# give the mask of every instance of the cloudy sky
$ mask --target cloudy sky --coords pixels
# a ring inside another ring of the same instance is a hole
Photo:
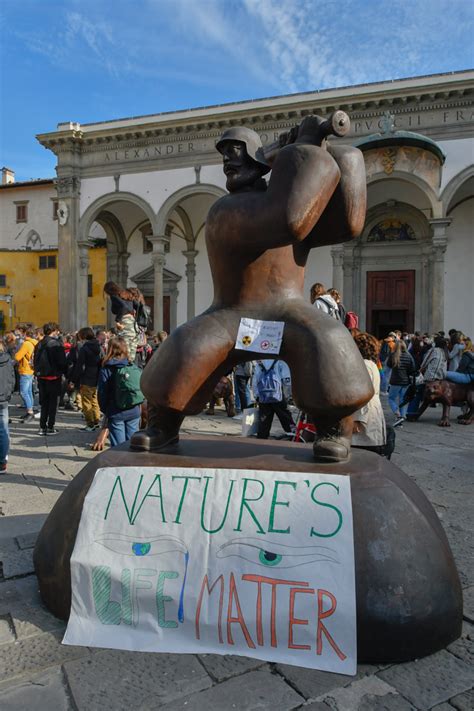
[[[15,169],[17,179],[54,176],[54,157],[36,142],[34,134],[51,130],[61,121],[90,122],[340,86],[465,69],[474,66],[473,31],[474,5],[472,0],[0,0],[0,163]]]

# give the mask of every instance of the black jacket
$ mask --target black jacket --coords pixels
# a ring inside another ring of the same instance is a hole
[[[406,350],[400,354],[400,364],[396,367],[393,362],[393,354],[390,355],[387,360],[387,366],[393,370],[390,378],[390,385],[398,385],[405,386],[410,384],[411,380],[411,376],[415,374],[416,370],[414,361],[411,355]]]
[[[465,374],[469,374],[471,377],[471,382],[474,378],[474,353],[469,351],[464,353],[463,353],[458,367],[457,372]]]
[[[8,353],[4,352],[0,354],[0,407],[9,401],[13,392],[15,384],[15,374],[13,362]]]
[[[58,339],[51,336],[45,336],[37,345],[35,349],[34,360],[34,366],[35,374],[39,377],[43,377],[39,371],[38,373],[38,364],[40,361],[40,354],[43,349],[47,349],[47,352],[49,364],[49,369],[46,377],[60,377],[66,373],[67,365],[66,356],[64,347]]]
[[[125,300],[120,297],[116,295],[110,296],[111,304],[111,311],[115,316],[117,321],[121,321],[122,317],[127,314],[133,314],[136,310],[138,305],[136,301]]]
[[[99,342],[95,338],[84,342],[80,348],[78,353],[77,362],[72,377],[72,381],[77,385],[82,385],[94,387],[97,386],[101,359],[101,351]]]

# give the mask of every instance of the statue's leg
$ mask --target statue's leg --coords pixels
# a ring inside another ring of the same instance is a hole
[[[298,407],[308,414],[316,426],[317,431],[313,448],[315,460],[323,463],[344,462],[349,458],[352,433],[352,414],[373,397],[373,388],[364,362],[348,330],[338,321],[309,305],[299,301],[288,301],[284,313],[285,327],[281,355],[291,369],[293,396]]]
[[[141,381],[142,390],[148,402],[148,426],[146,430],[141,430],[131,437],[131,448],[141,450],[158,450],[178,441],[180,427],[186,415],[198,414],[211,399],[213,391],[219,380],[229,368],[227,360],[234,345],[239,321],[238,316],[228,311],[215,311],[202,314],[174,331],[161,345],[144,370]]]

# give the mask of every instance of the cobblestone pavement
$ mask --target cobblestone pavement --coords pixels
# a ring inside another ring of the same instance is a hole
[[[231,656],[134,653],[65,646],[60,645],[65,625],[49,614],[40,602],[32,564],[32,552],[37,532],[62,490],[94,454],[88,448],[93,436],[80,430],[84,423],[79,413],[59,413],[60,435],[47,438],[36,435],[37,423],[12,425],[12,447],[8,473],[0,481],[0,708],[7,711],[15,709],[101,711],[128,709],[174,711],[180,709],[201,711],[305,709],[309,711],[403,711],[427,709],[468,711],[474,709],[474,568],[472,552],[472,513],[474,425],[466,428],[454,422],[450,430],[436,427],[440,409],[430,409],[418,424],[407,423],[398,433],[396,452],[392,460],[418,483],[432,502],[448,534],[464,587],[464,624],[463,637],[438,654],[410,663],[387,666],[359,665],[355,678]],[[222,411],[214,417],[200,416],[186,419],[184,431],[238,436],[241,423],[225,417]],[[15,422],[21,411],[14,404],[9,411]]]

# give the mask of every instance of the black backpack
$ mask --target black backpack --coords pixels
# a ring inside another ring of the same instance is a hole
[[[55,374],[48,351],[49,351],[47,344],[40,343],[37,348],[34,357],[34,372],[37,377],[47,377]]]
[[[136,314],[135,319],[138,326],[143,329],[148,329],[151,324],[151,308],[145,304],[139,302],[136,310]]]

